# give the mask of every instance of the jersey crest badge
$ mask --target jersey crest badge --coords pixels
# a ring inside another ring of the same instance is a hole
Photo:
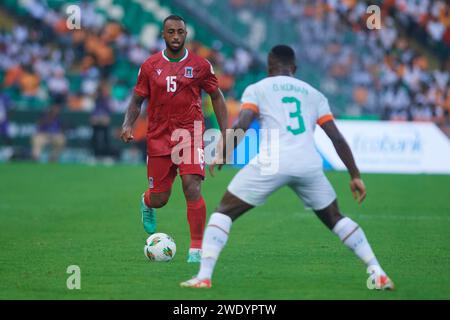
[[[185,67],[185,72],[184,76],[187,78],[193,78],[193,67]]]

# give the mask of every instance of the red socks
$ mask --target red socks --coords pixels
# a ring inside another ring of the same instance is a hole
[[[187,217],[190,229],[191,239],[191,243],[190,248],[200,249],[201,248],[204,230],[206,219],[206,206],[203,197],[201,197],[197,200],[193,201],[187,201]],[[147,207],[151,208],[150,197],[150,190],[147,190],[144,194],[144,202]]]
[[[187,217],[190,228],[191,239],[191,243],[190,248],[200,249],[202,244],[202,240],[203,236],[206,219],[206,206],[202,195],[198,200],[192,201],[187,201]]]

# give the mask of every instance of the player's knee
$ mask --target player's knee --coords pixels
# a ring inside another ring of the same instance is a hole
[[[225,205],[222,203],[216,208],[215,212],[217,212],[225,215],[229,217],[233,221],[237,219],[240,215],[241,214],[238,214],[229,208],[229,206]]]
[[[332,203],[327,207],[321,210],[315,211],[317,215],[324,224],[331,230],[332,230],[339,220],[341,220],[344,216],[341,215],[337,202],[338,201],[335,201]]]
[[[164,207],[167,203],[168,202],[163,199],[157,199],[159,200],[152,201],[152,207],[155,208],[160,208]]]
[[[169,197],[168,195],[164,195],[160,194],[162,195],[152,195],[151,200],[151,204],[152,208],[159,208],[164,207],[167,203],[169,199]]]
[[[346,216],[341,215],[339,212],[331,217],[330,218],[329,224],[330,226],[331,231],[339,221],[345,217]]]
[[[343,218],[346,217],[341,214],[341,212],[336,208],[332,209],[325,218],[325,224],[331,229],[333,229],[336,224]]]
[[[192,183],[191,184],[183,186],[183,191],[187,200],[196,200],[201,196],[200,185],[201,184]]]

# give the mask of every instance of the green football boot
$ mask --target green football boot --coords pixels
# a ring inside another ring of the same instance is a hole
[[[144,201],[144,194],[141,199],[141,205],[140,209],[142,218],[142,224],[143,222],[144,229],[148,234],[152,234],[156,232],[156,212],[154,208],[148,208],[146,205]]]
[[[201,261],[201,256],[202,250],[200,249],[191,249],[193,248],[189,249],[188,257],[187,262],[190,263],[200,263]]]

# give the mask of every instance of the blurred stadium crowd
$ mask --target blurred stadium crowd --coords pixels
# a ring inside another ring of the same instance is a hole
[[[370,1],[381,8],[381,30],[369,30],[366,24],[368,2],[352,0],[281,0],[191,0],[198,6],[207,10],[220,6],[233,12],[231,16],[250,21],[258,16],[267,29],[280,22],[290,25],[289,35],[285,34],[276,39],[269,38],[269,30],[257,49],[266,52],[276,41],[281,42],[284,35],[287,42],[295,47],[299,58],[300,75],[307,81],[320,88],[328,97],[338,116],[368,118],[402,121],[433,121],[449,134],[450,112],[450,2],[442,0],[400,0]],[[81,8],[82,26],[81,30],[67,30],[64,1],[26,0],[22,1],[4,1],[0,6],[0,28],[0,134],[6,142],[9,110],[41,110],[53,115],[43,125],[41,120],[37,131],[62,133],[63,129],[58,123],[58,112],[52,113],[55,107],[71,112],[88,112],[93,130],[93,140],[108,144],[107,138],[98,139],[98,135],[109,136],[110,115],[124,113],[140,64],[151,54],[164,48],[164,43],[158,35],[159,28],[139,30],[148,37],[141,37],[129,27],[140,23],[126,22],[122,11],[107,15],[98,10],[100,6],[113,1],[77,1]],[[229,103],[231,122],[238,112],[238,99],[247,84],[264,76],[264,70],[257,65],[256,57],[243,48],[233,47],[229,50],[226,45],[209,34],[211,41],[206,41],[196,35],[207,32],[198,23],[188,29],[192,37],[188,47],[212,62]],[[114,9],[131,10],[127,5],[145,5],[134,1],[115,1]],[[210,125],[214,126],[210,103],[205,101],[205,115],[211,118]],[[237,23],[223,26],[238,35],[246,30],[238,30]],[[102,154],[101,148],[93,142],[95,154]],[[33,151],[34,158],[39,158],[38,151]],[[159,1],[148,1],[146,5],[154,4]],[[160,17],[170,12],[161,11]],[[58,146],[65,144],[59,140]]]

